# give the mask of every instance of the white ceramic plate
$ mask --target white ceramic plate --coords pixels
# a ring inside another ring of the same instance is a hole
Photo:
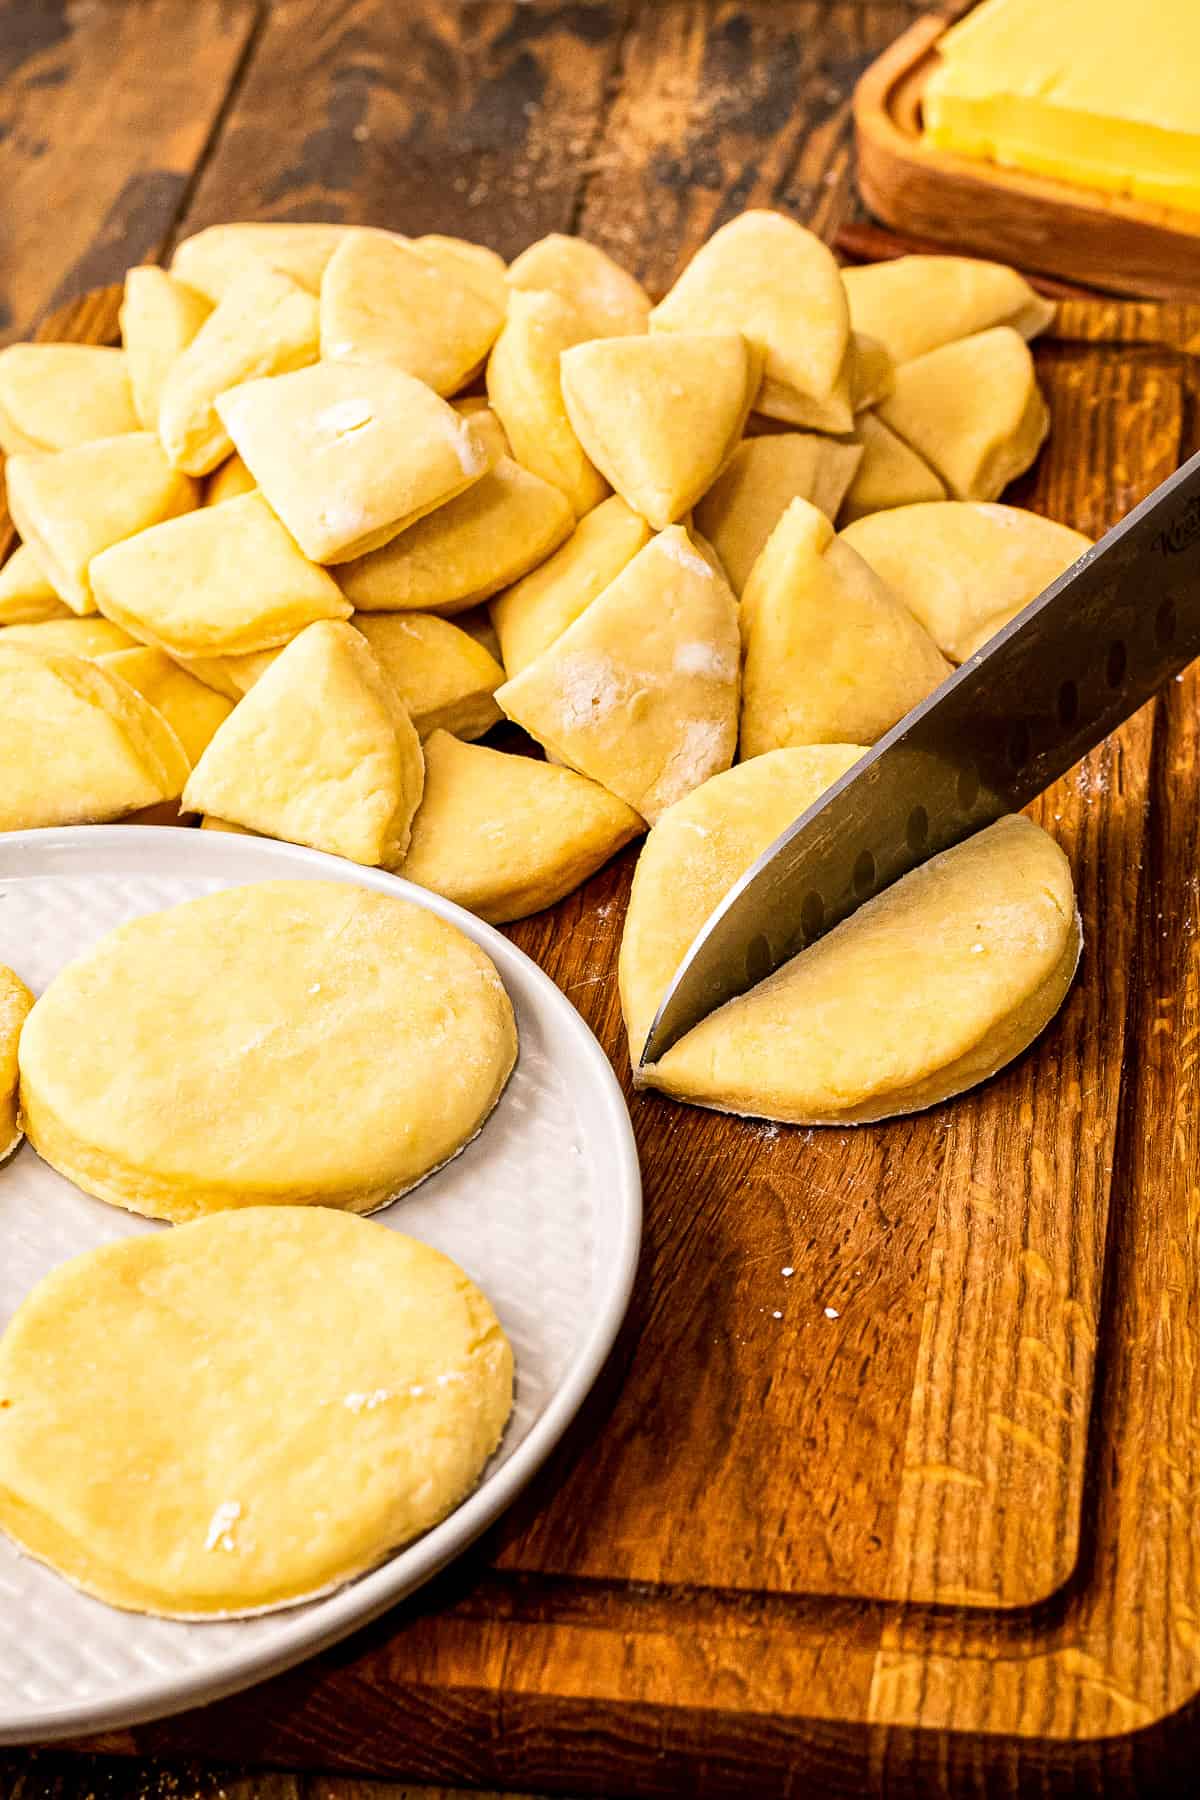
[[[617,1334],[628,1300],[640,1245],[641,1184],[628,1113],[608,1061],[583,1021],[546,975],[501,935],[456,906],[394,877],[293,846],[199,830],[104,826],[0,834],[0,957],[36,992],[92,942],[129,918],[217,889],[275,877],[334,879],[403,895],[452,921],[492,956],[516,1009],[520,1038],[519,1063],[493,1115],[465,1153],[375,1218],[439,1247],[463,1266],[491,1298],[515,1349],[517,1404],[504,1440],[476,1492],[440,1525],[375,1571],[324,1600],[254,1620],[183,1624],[118,1612],[84,1596],[0,1537],[0,1743],[39,1741],[118,1727],[211,1701],[289,1666],[374,1617],[428,1579],[492,1523],[543,1462],[582,1402]],[[112,1239],[163,1228],[82,1194],[24,1146],[0,1170],[0,1329],[40,1277],[68,1257]]]

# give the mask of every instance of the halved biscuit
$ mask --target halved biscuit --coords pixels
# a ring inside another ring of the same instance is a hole
[[[401,699],[361,634],[346,624],[326,622],[308,626],[275,660],[216,733],[186,783],[184,809],[211,814],[265,834],[333,853],[367,865],[393,865],[403,857],[422,790],[423,762],[419,739]]]
[[[580,519],[570,537],[552,557],[491,602],[491,615],[498,635],[501,659],[510,677],[515,676],[566,630],[648,542],[652,533],[645,519],[615,494]]]
[[[218,409],[236,447],[264,495],[306,555],[315,563],[342,563],[376,549],[480,480],[489,468],[488,453],[470,423],[420,381],[392,366],[323,362],[298,372],[244,384],[221,397]]]
[[[601,786],[572,770],[528,757],[497,752],[437,730],[425,743],[425,793],[415,818],[409,852],[397,871],[403,876],[462,905],[492,923],[505,923],[544,909],[570,893],[645,828],[640,815]]]
[[[590,337],[633,335],[647,330],[652,301],[638,281],[597,246],[580,237],[553,232],[528,247],[510,265],[506,278],[513,289],[550,291],[558,295],[582,318]]]
[[[1001,324],[1010,326],[1029,339],[1053,321],[1055,305],[1039,296],[1022,276],[1008,266],[972,258],[914,255],[842,270],[853,327],[883,343],[896,363],[903,363],[939,346]]]
[[[503,716],[493,696],[505,678],[505,671],[484,646],[448,620],[425,613],[356,613],[351,622],[364,635],[379,663],[399,693],[422,740],[438,729],[467,740],[479,737]]]
[[[666,333],[597,339],[566,349],[561,358],[562,393],[571,424],[586,453],[620,495],[659,530],[680,519],[706,492],[737,446],[759,383],[762,360],[744,336],[734,332],[707,334]]]
[[[279,646],[315,620],[347,618],[352,609],[329,574],[306,559],[261,495],[255,492],[145,531],[96,558],[91,571],[97,600],[103,612],[146,642],[180,656],[233,655]]]
[[[561,353],[589,337],[587,323],[557,294],[517,290],[510,294],[506,321],[487,364],[487,390],[491,407],[501,421],[517,461],[564,491],[578,517],[593,509],[608,493],[608,484],[588,458],[574,430],[564,402],[560,374]]]
[[[338,568],[337,577],[343,592],[359,611],[414,610],[452,615],[464,611],[515,581],[547,558],[571,533],[575,515],[563,491],[504,456],[464,493],[420,519],[383,547]]]
[[[32,546],[42,569],[58,594],[78,614],[96,611],[90,565],[103,551],[163,521],[191,512],[199,502],[197,484],[171,467],[157,439],[151,433],[131,432],[44,456],[11,456],[6,469],[9,511],[22,538]]]
[[[58,343],[20,343],[0,350],[0,448],[8,455],[53,452],[139,430],[126,356],[121,350],[98,346]]]
[[[738,681],[737,603],[730,589],[677,525],[653,538],[559,638],[496,693],[499,705],[559,760],[598,781],[651,822],[674,801],[732,762],[736,742]]]
[[[815,434],[789,432],[747,439],[740,444],[723,472],[695,508],[695,522],[717,549],[735,592],[741,593],[757,557],[790,501],[797,496],[808,500],[831,519],[835,517],[862,456],[862,449]]]
[[[792,501],[756,562],[744,592],[740,614],[744,653],[740,753],[744,759],[789,745],[872,743],[937,686],[951,671],[924,628],[862,559],[836,536],[828,519],[802,498]]]
[[[157,431],[162,392],[168,372],[212,312],[212,302],[156,265],[141,265],[126,272],[120,327],[132,388],[134,407],[143,429]]]

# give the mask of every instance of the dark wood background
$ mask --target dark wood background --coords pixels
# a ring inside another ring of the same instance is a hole
[[[883,1130],[807,1135],[743,1126],[644,1097],[634,1107],[647,1182],[647,1240],[635,1302],[615,1360],[562,1457],[494,1535],[406,1609],[297,1673],[219,1709],[107,1741],[127,1757],[80,1761],[58,1753],[0,1759],[0,1795],[288,1800],[430,1800],[450,1792],[328,1776],[238,1773],[229,1763],[388,1770],[595,1793],[922,1794],[1173,1792],[1188,1766],[1188,1735],[1073,1762],[1036,1737],[1127,1734],[1187,1697],[1200,1624],[1188,1611],[1191,1496],[1200,1489],[1200,1432],[1167,1465],[1155,1460],[1172,1415],[1143,1399],[1138,1460],[1086,1453],[1156,1369],[1183,1407],[1199,1328],[1188,1246],[1198,1212],[1189,1092],[1198,1005],[1191,902],[1148,915],[1168,864],[1193,869],[1195,684],[1190,680],[1045,799],[1042,814],[1072,853],[1092,946],[1084,977],[1045,1045],[976,1099]],[[750,203],[784,207],[831,239],[856,217],[848,103],[857,74],[925,8],[906,0],[276,0],[0,0],[0,334],[11,340],[65,307],[61,330],[102,333],[110,313],[67,305],[206,224],[230,218],[327,218],[471,235],[509,256],[548,230],[583,230],[660,291],[711,229]],[[1055,418],[1051,451],[1017,498],[1099,533],[1196,445],[1200,313],[1080,304],[1038,359]],[[561,906],[513,931],[579,1005],[620,1066],[624,1057],[613,968],[632,851]],[[994,1345],[1039,1345],[943,1400],[931,1369],[979,1370]],[[1113,1352],[1098,1386],[1093,1349],[1103,1309]],[[1145,1267],[1149,1290],[1123,1288],[1112,1268]],[[1023,1710],[1039,1724],[1028,1745],[1008,1736]],[[784,1263],[803,1275],[803,1303],[777,1277]],[[574,1731],[571,1761],[561,1761],[558,1711]],[[880,1611],[898,1599],[934,1603],[913,1615]]]

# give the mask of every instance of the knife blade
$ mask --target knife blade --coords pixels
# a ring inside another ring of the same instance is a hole
[[[1075,764],[1200,653],[1200,453],[1159,487],[904,718],[769,847],[735,884],[695,937],[658,1009],[639,1063],[653,1062],[710,1012],[757,983],[912,869],[1034,798]]]

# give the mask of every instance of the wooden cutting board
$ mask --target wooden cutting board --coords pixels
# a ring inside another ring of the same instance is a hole
[[[647,1234],[633,1308],[611,1363],[560,1454],[498,1530],[414,1602],[310,1665],[206,1711],[98,1741],[103,1748],[603,1794],[960,1794],[1039,1779],[1052,1791],[1146,1792],[1139,1771],[1185,1767],[1200,1689],[1200,1449],[1193,1381],[1200,1352],[1200,1111],[1193,1100],[1200,1013],[1199,678],[1189,674],[1032,809],[1072,857],[1084,921],[1085,959],[1066,1008],[1030,1053],[979,1092],[915,1118],[858,1130],[807,1131],[739,1121],[630,1093],[646,1184]],[[1200,307],[1068,300],[1036,356],[1054,416],[1050,445],[1011,497],[1095,535],[1120,516],[1200,444]],[[584,1013],[623,1075],[628,1072],[614,970],[634,850],[554,909],[510,929]],[[110,288],[56,315],[42,335],[111,342],[119,293]]]

